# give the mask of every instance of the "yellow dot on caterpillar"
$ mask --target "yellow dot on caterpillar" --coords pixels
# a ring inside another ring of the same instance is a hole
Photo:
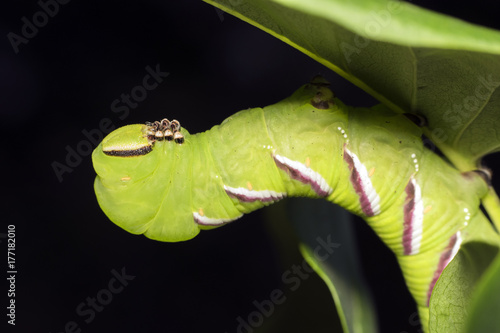
[[[373,175],[375,171],[375,167],[372,167],[369,172],[369,177],[373,177],[371,176]]]
[[[124,182],[132,180],[130,179],[132,178],[128,176],[126,177],[122,177],[121,180],[122,181]]]
[[[416,154],[412,154],[411,157],[414,158],[416,157]]]
[[[468,208],[464,208],[463,211],[467,213],[469,211]]]
[[[470,215],[466,215],[468,216],[465,216],[465,220],[469,220],[470,219]]]
[[[305,163],[306,167],[309,167],[310,165],[310,159],[311,158],[307,157]]]
[[[204,212],[202,208],[199,209],[199,214],[200,216],[204,216]]]
[[[427,206],[424,210],[424,214],[428,213],[432,208],[432,206],[431,205]]]
[[[252,185],[248,180],[247,184],[247,188],[251,191],[253,189]]]

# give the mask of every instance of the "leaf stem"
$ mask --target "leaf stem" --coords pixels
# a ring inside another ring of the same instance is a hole
[[[486,196],[482,198],[482,202],[483,206],[487,212],[496,229],[496,230],[500,232],[500,200],[498,196],[493,187],[490,188]]]

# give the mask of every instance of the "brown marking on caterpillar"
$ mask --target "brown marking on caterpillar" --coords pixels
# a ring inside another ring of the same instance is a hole
[[[229,196],[238,200],[246,203],[258,201],[263,202],[275,202],[280,200],[286,197],[286,193],[283,193],[267,190],[256,191],[242,187],[235,188],[224,185],[224,189]]]
[[[103,153],[106,155],[110,156],[125,157],[130,157],[146,155],[152,151],[152,145],[146,145],[136,149],[124,150],[104,150],[103,148]]]
[[[412,177],[405,188],[406,196],[405,203],[403,209],[404,213],[403,234],[402,242],[404,250],[404,255],[410,255],[417,254],[419,251],[422,238],[423,228],[423,205],[420,188],[413,177]]]
[[[441,253],[441,255],[436,269],[428,289],[427,296],[427,307],[429,304],[430,298],[434,287],[437,281],[445,268],[457,253],[460,247],[462,240],[460,231],[456,232],[450,239],[448,244],[445,249]]]
[[[367,216],[372,216],[380,214],[380,198],[373,187],[367,173],[366,168],[359,160],[356,155],[348,150],[344,143],[344,159],[347,164],[349,169],[351,172],[350,181],[354,189],[358,196],[362,211]]]
[[[273,158],[277,166],[288,174],[290,178],[294,179],[304,184],[309,185],[316,194],[321,197],[325,197],[331,194],[333,190],[331,188],[327,183],[325,179],[318,173],[299,162],[291,160],[283,156],[277,155],[273,155]]]

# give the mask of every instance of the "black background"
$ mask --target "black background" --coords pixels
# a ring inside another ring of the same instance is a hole
[[[250,107],[269,105],[286,97],[317,73],[332,81],[332,89],[347,105],[372,106],[377,102],[359,89],[293,48],[257,29],[200,1],[73,1],[59,7],[59,12],[25,45],[20,45],[16,55],[6,36],[8,32],[20,33],[23,15],[30,19],[41,7],[34,1],[5,3],[0,15],[0,97],[2,152],[2,221],[0,233],[5,233],[9,224],[16,227],[16,326],[14,332],[63,332],[67,323],[73,320],[83,332],[237,332],[237,316],[245,317],[256,309],[252,302],[268,299],[273,288],[286,290],[281,277],[294,261],[300,263],[299,256],[283,260],[281,247],[275,242],[276,228],[263,221],[264,213],[257,212],[223,228],[203,233],[186,243],[166,244],[131,235],[112,224],[98,207],[93,190],[94,171],[88,154],[59,180],[51,166],[56,161],[66,165],[67,146],[75,149],[86,138],[82,131],[98,130],[101,119],[109,118],[115,127],[168,117],[178,119],[192,134],[208,129],[236,111]],[[381,317],[381,332],[418,332],[411,319],[414,309],[391,256],[364,223],[356,223],[365,272],[373,287]],[[263,328],[275,332],[333,332],[337,323],[328,291],[316,277],[304,280],[299,292],[287,294],[287,302],[277,307],[275,314],[265,321]],[[157,66],[169,76],[122,120],[112,111],[111,102],[141,83],[146,73],[145,66]],[[114,269],[136,277],[86,324],[87,316],[79,316],[74,309],[107,286]],[[492,1],[476,3],[472,11],[469,2],[446,1],[433,4],[435,10],[491,27],[498,23]],[[6,283],[1,292],[2,326],[6,321]],[[2,251],[6,254],[6,241],[2,238]],[[488,162],[493,169],[496,163],[491,157]],[[379,268],[380,261],[385,261],[384,270]]]

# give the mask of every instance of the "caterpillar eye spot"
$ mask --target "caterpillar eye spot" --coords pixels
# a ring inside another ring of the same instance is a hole
[[[129,125],[118,129],[107,135],[103,140],[100,146],[104,155],[120,157],[131,157],[145,155],[152,151],[152,143],[148,137],[148,129],[145,125]]]
[[[103,153],[106,155],[110,156],[123,157],[130,157],[146,155],[152,151],[152,145],[148,145],[133,149],[132,148],[134,147],[129,147],[132,149],[103,149]]]

